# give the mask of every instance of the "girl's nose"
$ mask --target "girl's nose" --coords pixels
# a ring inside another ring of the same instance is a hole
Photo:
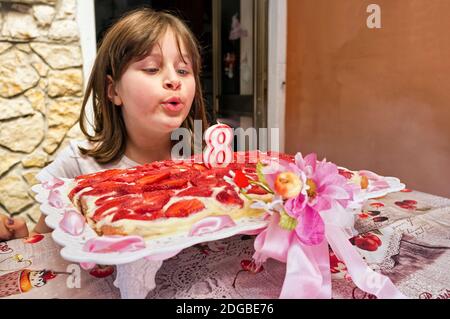
[[[170,79],[172,80],[167,79],[169,80],[164,80],[164,84],[163,85],[165,89],[170,90],[178,90],[181,86],[181,81],[177,79]]]

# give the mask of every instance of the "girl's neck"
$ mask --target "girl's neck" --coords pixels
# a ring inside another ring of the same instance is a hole
[[[125,152],[125,156],[131,160],[139,164],[144,164],[154,162],[154,161],[169,160],[171,159],[171,153],[172,145],[170,137],[170,133],[169,135],[162,137],[157,138],[153,138],[152,141],[144,140],[133,140],[128,138]]]

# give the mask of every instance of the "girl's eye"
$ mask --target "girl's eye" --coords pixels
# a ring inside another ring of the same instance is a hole
[[[189,71],[187,70],[181,69],[180,68],[177,72],[182,75],[188,75],[189,73]]]
[[[145,71],[149,73],[154,74],[158,72],[160,70],[157,68],[148,68],[143,71]]]

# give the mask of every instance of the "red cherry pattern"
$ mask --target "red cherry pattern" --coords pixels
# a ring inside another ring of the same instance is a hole
[[[244,272],[248,272],[254,274],[256,274],[262,272],[264,269],[265,268],[261,265],[258,266],[255,262],[254,260],[244,260],[246,259],[242,260],[240,264],[242,269],[238,271],[236,275],[232,284],[233,288],[235,288],[237,279],[240,273]]]
[[[370,206],[376,208],[384,207],[385,205],[383,203],[379,202],[374,202],[376,203],[371,203]]]
[[[94,268],[89,271],[89,274],[94,277],[99,278],[105,278],[113,274],[114,272],[114,267],[112,266],[104,266],[96,265]]]
[[[378,217],[374,217],[372,220],[377,223],[380,223],[388,220],[389,218],[385,216],[376,216]]]
[[[6,242],[0,242],[0,254],[5,254],[9,253],[13,251],[14,250],[10,248]]]
[[[350,241],[352,244],[363,250],[370,251],[375,251],[382,245],[382,241],[379,237],[372,233],[367,233],[365,234],[358,235],[356,236],[351,238]]]
[[[395,202],[395,206],[396,205],[404,209],[411,210],[416,210],[417,208],[417,201],[413,200],[402,200],[404,201],[399,201]]]
[[[33,244],[37,243],[41,241],[45,238],[45,236],[41,234],[37,234],[35,235],[34,235],[24,239],[24,242],[28,244]]]

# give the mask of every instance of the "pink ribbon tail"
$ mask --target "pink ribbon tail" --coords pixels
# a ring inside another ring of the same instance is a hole
[[[254,243],[255,252],[253,258],[256,262],[258,264],[264,263],[268,258],[272,258],[281,262],[287,262],[288,250],[290,246],[292,237],[294,232],[285,230],[278,226],[279,220],[279,214],[274,214],[268,227],[257,236]]]
[[[326,236],[331,247],[336,255],[344,262],[353,281],[361,290],[374,295],[381,299],[406,299],[407,297],[399,291],[389,278],[374,271],[368,266],[356,250],[350,243],[347,236],[340,227],[331,225],[326,225]]]
[[[272,218],[270,225],[255,238],[255,253],[253,257],[257,264],[265,262],[268,258],[272,258],[287,264],[286,274],[280,296],[280,298],[286,299],[297,298],[331,298],[331,278],[328,247],[326,241],[314,246],[307,246],[301,243],[295,232],[282,229],[278,226],[279,220],[279,215],[275,214]]]
[[[306,246],[299,241],[298,237],[294,236],[293,240],[289,249],[287,261],[287,266],[285,278],[280,296],[283,299],[316,299],[331,298],[331,276],[329,262],[328,246],[326,241],[314,246]]]

